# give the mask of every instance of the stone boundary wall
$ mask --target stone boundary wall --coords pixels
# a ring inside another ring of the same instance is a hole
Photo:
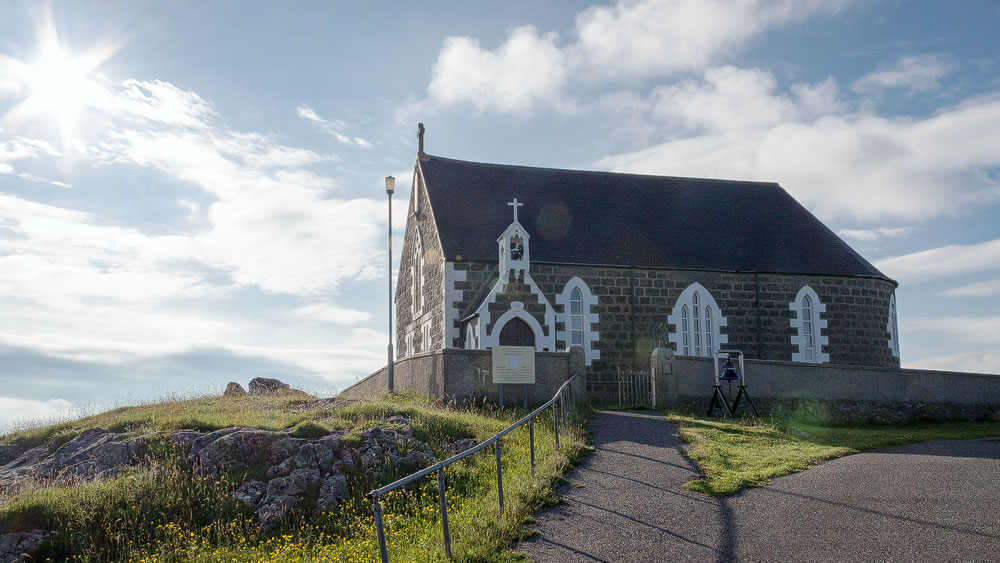
[[[394,364],[394,385],[396,391],[409,391],[436,399],[447,401],[455,400],[460,403],[485,400],[496,403],[499,399],[499,385],[492,383],[492,350],[443,349],[414,355],[397,360]],[[536,352],[535,358],[536,372],[536,383],[528,386],[528,401],[530,405],[540,404],[550,399],[573,373],[584,373],[583,349],[578,346],[566,352]],[[384,367],[341,391],[337,398],[364,399],[387,393],[387,371]],[[523,385],[504,385],[505,404],[523,405],[524,397]]]
[[[836,422],[895,422],[917,419],[955,420],[1000,419],[1000,375],[889,368],[813,364],[777,361],[745,360],[747,389],[761,414],[770,413],[782,416],[799,416],[808,420]],[[708,358],[681,357],[656,349],[652,356],[657,407],[686,406],[698,411],[707,410],[714,383],[713,362]],[[724,383],[722,389],[728,393],[728,386]]]

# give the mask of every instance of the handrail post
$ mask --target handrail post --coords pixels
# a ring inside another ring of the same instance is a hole
[[[557,403],[553,403],[553,417],[555,436],[555,443],[557,451],[560,447],[559,436],[559,409]]]
[[[445,471],[442,466],[438,473],[439,502],[440,508],[444,547],[446,558],[451,560],[451,550],[450,535],[447,511],[446,498],[446,490]]]
[[[535,453],[534,434],[533,419],[530,419],[528,423],[529,431],[530,453],[530,458],[531,472],[533,478],[535,475]]]
[[[382,563],[389,563],[383,520],[382,508],[377,496],[373,500],[373,511],[375,515],[378,540],[379,544],[380,556]]]
[[[502,476],[501,444],[501,439],[497,439],[495,443],[495,449],[497,468],[497,473],[498,495],[500,517],[502,518],[504,513],[503,483]]]
[[[566,418],[566,410],[567,410],[565,405],[566,403],[564,394],[560,394],[560,406],[561,416],[563,428],[565,430],[567,429]]]

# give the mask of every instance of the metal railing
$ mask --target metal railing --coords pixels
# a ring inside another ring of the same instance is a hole
[[[496,457],[498,500],[500,518],[504,513],[503,482],[501,455],[501,440],[505,435],[527,423],[529,430],[531,473],[535,473],[534,419],[551,406],[553,410],[553,423],[556,449],[559,450],[559,429],[560,423],[565,431],[567,425],[567,401],[571,410],[575,405],[574,385],[583,382],[580,374],[576,373],[563,384],[552,398],[521,419],[497,434],[477,445],[431,466],[370,492],[367,497],[372,501],[376,524],[381,561],[385,563],[389,562],[385,531],[383,521],[382,507],[379,499],[385,494],[431,474],[437,472],[440,512],[445,554],[447,558],[451,559],[451,542],[447,515],[446,498],[445,467],[471,456],[493,445]],[[566,397],[566,391],[570,391],[568,401]]]

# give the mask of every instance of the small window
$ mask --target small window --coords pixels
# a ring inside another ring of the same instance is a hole
[[[701,328],[699,312],[700,311],[699,296],[696,291],[693,296],[692,305],[692,312],[693,310],[692,321],[694,356],[701,356]]]
[[[712,313],[710,307],[706,306],[705,308],[704,321],[705,326],[704,329],[705,338],[706,356],[711,356],[713,349],[712,326]]]
[[[582,345],[583,341],[583,327],[582,304],[582,295],[579,288],[574,288],[571,294],[570,307],[571,312],[570,316],[571,320],[571,345]]]
[[[689,332],[688,309],[687,305],[683,305],[681,312],[681,323],[682,345],[682,355],[690,355],[689,336]]]
[[[429,324],[425,324],[422,328],[422,336],[421,351],[426,352],[430,350],[431,345],[430,332],[430,328]]]
[[[412,280],[412,290],[413,310],[414,314],[419,314],[422,309],[423,269],[422,244],[418,233],[414,240],[414,247],[411,262],[412,268],[411,272]]]
[[[795,330],[795,335],[791,336],[792,354],[792,361],[816,363],[824,363],[829,362],[829,353],[823,351],[824,347],[829,347],[829,338],[823,335],[823,330],[827,328],[827,321],[822,318],[826,308],[815,291],[808,286],[803,286],[789,306],[794,315],[790,320],[791,327]]]
[[[889,310],[889,317],[887,325],[890,338],[888,344],[893,356],[898,358],[900,354],[899,349],[899,340],[897,314],[895,299],[894,295],[890,297]]]
[[[812,314],[813,308],[811,300],[807,294],[802,300],[803,343],[806,361],[814,361],[815,357],[815,339],[813,315]]]
[[[410,356],[414,354],[414,336],[412,333],[406,335],[406,344],[405,342],[406,350],[406,356]]]

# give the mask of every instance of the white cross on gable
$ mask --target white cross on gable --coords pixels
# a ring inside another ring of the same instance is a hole
[[[521,203],[518,203],[518,202],[517,198],[513,198],[513,202],[508,202],[507,205],[512,206],[513,206],[514,210],[514,221],[518,223],[518,219],[517,208],[522,206],[525,204]]]

